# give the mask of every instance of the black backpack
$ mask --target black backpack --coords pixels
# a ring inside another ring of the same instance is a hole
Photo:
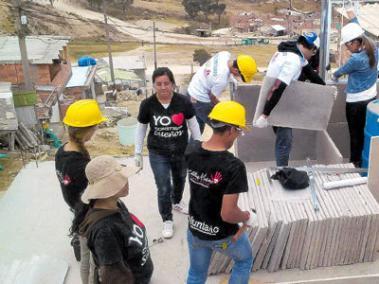
[[[306,172],[297,170],[294,168],[283,168],[275,173],[271,178],[279,181],[284,188],[286,189],[295,190],[307,188],[309,185],[309,178]]]

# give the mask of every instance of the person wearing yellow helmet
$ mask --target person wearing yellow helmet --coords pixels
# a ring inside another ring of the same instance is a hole
[[[255,61],[250,55],[239,55],[234,60],[230,52],[222,51],[215,55],[199,68],[191,80],[187,92],[190,97],[195,109],[197,119],[200,127],[201,133],[204,131],[205,123],[208,123],[208,116],[213,106],[219,102],[219,98],[221,94],[227,86],[231,77],[233,77],[247,83],[251,81],[254,75],[257,71],[257,66]]]
[[[315,32],[305,33],[298,37],[297,41],[287,41],[279,43],[278,50],[272,57],[267,70],[266,76],[275,79],[272,85],[261,87],[269,90],[266,97],[267,98],[264,106],[263,113],[253,124],[255,127],[262,128],[269,126],[268,119],[271,112],[279,101],[285,89],[292,81],[299,80],[301,73],[304,80],[308,80],[313,83],[325,85],[324,81],[316,72],[308,61],[317,54],[320,43],[319,38]],[[273,127],[276,136],[275,151],[276,162],[277,166],[288,166],[290,152],[292,147],[292,129],[285,127]]]
[[[234,259],[234,265],[229,283],[248,283],[253,260],[251,245],[245,228],[251,226],[255,217],[253,213],[241,210],[238,206],[239,193],[248,192],[248,184],[245,164],[228,151],[236,139],[246,127],[246,116],[245,108],[239,103],[232,101],[226,101],[216,104],[209,115],[209,123],[212,128],[213,133],[209,140],[203,142],[193,141],[187,148],[185,155],[188,168],[188,176],[190,187],[189,224],[187,235],[190,259],[190,266],[187,279],[187,284],[206,283],[208,268],[213,251],[220,252]],[[238,223],[245,224],[239,228]]]
[[[66,112],[63,122],[68,128],[69,141],[59,148],[55,156],[55,167],[57,176],[62,190],[63,198],[76,217],[82,209],[84,205],[81,200],[81,196],[88,184],[88,181],[85,174],[85,168],[91,159],[88,151],[84,144],[89,141],[95,132],[97,125],[107,120],[102,114],[96,101],[91,99],[77,101],[70,105]],[[73,225],[70,229],[70,235],[74,237],[71,242],[77,260],[81,262],[81,278],[83,283],[90,283],[89,274],[90,276],[89,252],[85,240],[78,237],[78,228]]]

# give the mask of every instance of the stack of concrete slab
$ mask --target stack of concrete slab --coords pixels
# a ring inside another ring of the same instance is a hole
[[[361,262],[373,261],[378,238],[379,222],[379,205],[366,185],[352,186],[328,191],[323,188],[323,182],[359,177],[359,174],[330,174],[314,171],[315,182],[314,186],[319,210],[315,211],[310,188],[299,190],[285,190],[279,182],[270,178],[276,171],[264,169],[253,173],[249,173],[249,192],[240,196],[239,205],[243,210],[256,209],[256,222],[248,231],[251,242],[254,259],[253,271],[266,268],[270,273],[282,269],[289,269],[293,268],[308,269],[319,267],[350,264]],[[208,274],[215,274],[224,272],[229,273],[233,264],[230,259],[219,253],[214,253]],[[353,166],[350,164],[340,164],[328,166],[344,168]],[[322,165],[315,165],[315,170]]]

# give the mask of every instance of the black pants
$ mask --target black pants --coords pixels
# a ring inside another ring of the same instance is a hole
[[[361,165],[361,159],[364,142],[364,132],[366,117],[366,112],[368,103],[375,99],[375,98],[364,101],[350,103],[346,102],[346,116],[348,124],[350,136],[350,162],[354,163],[354,165],[360,167]]]

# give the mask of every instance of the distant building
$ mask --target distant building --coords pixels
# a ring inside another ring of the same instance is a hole
[[[138,84],[139,84],[138,88],[146,88],[146,64],[145,57],[143,56],[114,56],[113,59],[113,68],[118,69],[132,71],[137,75],[140,80]],[[108,57],[104,58],[102,59],[108,63],[109,63],[109,61]]]
[[[17,112],[20,121],[30,125],[37,123],[36,119],[43,120],[49,120],[52,114],[52,107],[57,104],[58,100],[71,76],[72,73],[71,64],[68,57],[67,47],[70,37],[56,36],[28,36],[26,39],[27,52],[30,65],[30,71],[32,80],[37,96],[37,100],[36,104],[22,106],[17,108]],[[0,76],[1,80],[12,84],[12,91],[22,90],[25,83],[18,40],[17,36],[5,36],[0,38]]]
[[[262,19],[258,18],[253,12],[242,12],[238,14],[231,16],[229,21],[232,28],[234,30],[238,32],[243,33],[256,32],[260,26],[261,27],[263,23]]]

